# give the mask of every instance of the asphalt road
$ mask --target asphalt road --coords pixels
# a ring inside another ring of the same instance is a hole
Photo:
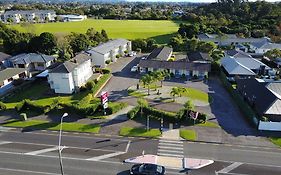
[[[98,175],[108,174],[107,175],[115,174],[119,175],[128,174],[128,170],[132,165],[122,163],[125,159],[141,155],[143,150],[148,154],[156,154],[158,147],[158,140],[150,139],[128,138],[122,138],[106,136],[100,136],[85,134],[64,133],[62,145],[67,146],[63,151],[63,161],[66,174],[73,175],[93,174]],[[57,150],[57,144],[58,132],[52,132],[35,131],[31,132],[22,132],[18,129],[8,131],[0,132],[0,174],[10,175],[27,174],[52,175],[60,173]],[[215,163],[201,169],[189,171],[189,174],[196,175],[217,174],[242,174],[265,175],[263,174],[277,175],[281,175],[281,150],[273,148],[252,147],[242,146],[200,143],[192,142],[184,142],[184,153],[185,157],[214,159]],[[185,174],[179,170],[168,169],[168,174]]]

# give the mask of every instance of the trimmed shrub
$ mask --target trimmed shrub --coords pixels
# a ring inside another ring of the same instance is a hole
[[[198,123],[206,123],[207,119],[208,119],[207,114],[203,113],[199,113],[198,118],[197,116],[197,120],[200,122]]]
[[[27,119],[27,114],[25,113],[21,113],[20,115],[20,119],[24,121],[28,120]]]
[[[137,116],[140,111],[140,107],[138,106],[137,106],[132,109],[127,113],[127,117],[130,119],[134,119],[136,116],[137,118]]]
[[[95,84],[94,81],[88,81],[85,85],[86,89],[88,90],[92,90],[93,89]]]
[[[111,62],[111,60],[106,60],[105,62],[106,64],[110,64]]]
[[[174,73],[170,73],[170,77],[174,77],[175,76]]]
[[[24,79],[21,78],[13,80],[12,84],[15,86],[22,85],[20,84],[24,83]]]
[[[87,89],[85,85],[84,85],[82,86],[81,86],[79,90],[82,92],[86,91]]]
[[[171,122],[175,122],[179,120],[178,116],[174,113],[163,111],[150,107],[144,107],[143,110],[144,115],[148,115],[153,116],[151,117],[159,120],[162,118],[164,118],[167,122],[167,120]]]
[[[127,104],[126,103],[122,103],[121,101],[121,103],[117,102],[113,103],[109,103],[109,106],[107,110],[107,114],[109,114],[109,115],[117,112],[126,107],[127,107]]]
[[[24,110],[25,106],[25,100],[22,100],[22,101],[18,103],[15,107],[16,111],[19,111],[17,112]]]
[[[6,110],[7,107],[6,106],[3,102],[0,101],[0,111]]]
[[[117,60],[118,58],[122,57],[122,55],[118,54],[116,56]]]
[[[102,71],[101,72],[104,74],[109,74],[111,72],[110,69],[104,68],[100,70]]]

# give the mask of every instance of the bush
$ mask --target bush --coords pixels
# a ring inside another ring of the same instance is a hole
[[[170,77],[174,77],[175,76],[174,73],[170,73]]]
[[[22,101],[18,103],[15,107],[16,111],[20,112],[20,111],[24,110],[25,106],[25,100],[22,100]]]
[[[104,74],[109,74],[111,72],[110,69],[104,68],[100,71]]]
[[[203,113],[199,113],[198,118],[197,116],[197,120],[200,122],[198,123],[206,123],[208,118],[207,115],[208,114]]]
[[[163,111],[150,107],[144,107],[143,110],[144,115],[149,115],[158,120],[162,119],[163,118],[167,121],[173,122],[177,122],[179,118],[177,117],[179,116],[174,113]]]
[[[21,120],[26,121],[27,119],[27,114],[25,113],[21,113],[20,116]]]
[[[140,108],[141,107],[137,106],[132,109],[127,113],[127,117],[130,119],[135,119],[133,118],[137,117],[138,114],[140,110]]]
[[[83,92],[87,90],[87,89],[85,85],[83,85],[80,87],[80,91]]]
[[[88,81],[85,85],[86,89],[89,90],[89,91],[93,89],[95,85],[94,81]]]
[[[117,60],[118,58],[122,57],[122,55],[118,54],[116,56]]]
[[[127,107],[127,104],[125,103],[113,102],[115,103],[109,103],[109,106],[107,110],[107,114],[109,115],[117,112],[126,107]]]
[[[184,74],[182,74],[182,78],[185,79],[186,77],[186,75]]]
[[[140,53],[142,51],[140,50],[142,49],[138,48],[135,50]]]
[[[24,83],[24,79],[20,78],[19,79],[13,80],[12,84],[15,86],[22,85],[20,84]]]
[[[125,49],[124,54],[128,54],[128,52],[130,51],[126,50]]]
[[[6,110],[7,107],[6,106],[3,102],[0,101],[0,111]]]
[[[106,64],[110,64],[111,62],[111,60],[106,60],[105,62]]]

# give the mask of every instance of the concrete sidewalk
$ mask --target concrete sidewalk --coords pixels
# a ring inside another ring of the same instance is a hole
[[[134,108],[134,106],[130,106],[130,105],[125,108],[121,110],[116,113],[110,115],[106,117],[106,119],[111,120],[117,120],[124,121],[128,120],[127,115],[127,114],[130,110]]]
[[[161,139],[172,140],[181,140],[179,133],[179,129],[173,129],[171,130],[167,129],[163,129],[163,133],[162,134]]]

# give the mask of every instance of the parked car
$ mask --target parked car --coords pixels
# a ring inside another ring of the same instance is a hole
[[[144,57],[141,57],[141,60],[146,60],[146,59],[145,55]]]
[[[138,68],[137,66],[133,66],[131,69],[131,72],[137,72]]]
[[[135,51],[131,51],[128,55],[130,57],[132,57],[136,55],[137,53]]]
[[[133,165],[130,171],[130,174],[133,175],[164,175],[165,173],[165,167],[160,165],[152,164],[135,164],[137,165]]]

